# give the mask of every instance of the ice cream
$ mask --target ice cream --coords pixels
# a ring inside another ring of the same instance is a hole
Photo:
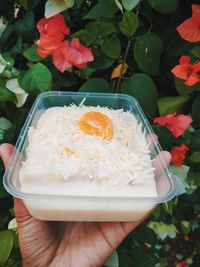
[[[28,133],[28,145],[25,159],[19,174],[19,179],[22,192],[42,194],[46,195],[67,196],[74,198],[74,196],[99,197],[103,197],[107,198],[114,197],[157,197],[156,185],[149,148],[142,125],[138,124],[137,120],[131,112],[125,112],[121,109],[115,110],[103,107],[83,106],[78,106],[72,105],[65,107],[55,107],[47,109],[40,118],[35,128],[31,127]],[[57,216],[67,218],[63,215],[68,213],[70,219],[80,218],[80,214],[85,213],[85,218],[89,218],[96,214],[96,220],[103,220],[105,211],[110,212],[110,220],[116,216],[121,214],[124,220],[130,220],[134,216],[129,213],[133,209],[131,205],[125,205],[119,202],[116,206],[108,202],[102,203],[93,201],[88,204],[77,200],[70,205],[64,201],[60,201],[60,205],[56,208],[52,200],[39,201],[32,203],[31,200],[27,200],[27,205],[31,206],[30,210],[37,213],[36,217],[40,218],[42,213],[43,218],[47,219],[52,218],[52,211]],[[147,203],[139,205],[135,208],[135,216],[137,217],[153,206]],[[114,211],[115,216],[111,215]]]

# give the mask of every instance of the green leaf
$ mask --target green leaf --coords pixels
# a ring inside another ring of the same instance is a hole
[[[138,19],[134,12],[130,11],[126,11],[123,15],[122,20],[119,24],[120,29],[122,33],[128,37],[129,37],[133,36],[136,31],[138,27]]]
[[[167,97],[161,98],[158,100],[158,104],[159,112],[160,116],[164,116],[175,112],[180,113],[182,113],[181,112],[185,105],[189,100],[190,99],[189,96],[176,96],[172,97]]]
[[[191,51],[191,53],[199,59],[200,59],[200,46],[198,46],[194,47]]]
[[[113,18],[114,15],[118,10],[117,6],[113,0],[99,0],[97,4],[88,12],[84,18],[85,19],[89,19],[104,18]]]
[[[115,59],[113,59],[102,54],[102,53],[97,56],[95,56],[94,62],[93,60],[90,64],[89,62],[89,67],[92,68],[102,70],[100,69],[105,69],[111,67]]]
[[[174,13],[178,6],[179,2],[179,0],[147,0],[151,7],[156,10],[156,11],[161,13],[164,14],[169,14]]]
[[[194,127],[196,127],[200,128],[200,107],[199,109],[200,105],[200,94],[198,94],[195,98],[192,104],[192,108],[191,112],[193,120],[194,120],[193,123]]]
[[[84,0],[76,0],[77,7],[80,8],[84,1],[85,3],[85,0]]]
[[[6,82],[4,80],[0,80],[0,102],[2,102],[13,101],[13,103],[16,99],[14,94],[7,89],[5,85],[6,85]]]
[[[121,49],[121,46],[120,41],[116,35],[113,35],[106,39],[101,47],[102,52],[107,56],[115,59],[119,57]]]
[[[191,229],[191,225],[189,221],[183,220],[180,222],[181,229],[184,234],[185,235],[189,234]]]
[[[99,37],[103,37],[103,38],[111,34],[116,32],[117,31],[115,27],[112,23],[100,21],[97,21],[96,24],[98,27],[97,33]],[[91,29],[88,29],[88,26],[87,29],[89,30]]]
[[[119,265],[119,260],[118,256],[117,251],[114,251],[112,254],[104,264],[105,267],[118,267]]]
[[[52,77],[50,72],[48,68],[44,65],[40,63],[33,65],[23,76],[18,78],[18,81],[21,88],[22,88],[27,92],[31,94],[36,94],[50,90],[51,90],[52,86]]]
[[[38,47],[34,44],[23,53],[24,57],[30,61],[31,62],[35,62],[43,60],[44,59],[40,57],[36,50],[36,47]]]
[[[23,36],[27,38],[33,39],[34,38],[35,24],[34,13],[31,11],[27,11],[29,12],[26,12],[22,19],[17,20],[17,22],[15,24],[15,28],[16,32],[21,34]]]
[[[115,0],[115,2],[117,6],[120,10],[122,13],[123,15],[123,7],[119,0]]]
[[[112,90],[106,80],[101,78],[93,78],[88,80],[81,86],[82,87],[78,90],[81,92],[111,92]]]
[[[7,230],[5,231],[1,231],[0,234],[0,266],[4,266],[6,263],[8,259],[12,249],[13,243],[13,235],[11,231]]]
[[[122,83],[121,90],[122,93],[128,94],[136,98],[139,102],[141,106],[147,114],[148,114],[153,117],[156,113],[157,109],[157,102],[158,96],[157,89],[152,79],[148,75],[140,73],[139,73],[132,75],[131,79],[127,80],[126,80]]]
[[[158,74],[160,63],[160,55],[162,54],[163,50],[163,44],[160,38],[156,35],[152,33],[145,33],[145,34],[139,37],[136,42],[134,48],[134,56],[137,63],[140,69],[145,72],[149,74],[154,75]]]
[[[83,43],[84,42],[88,47],[96,38],[97,34],[97,30],[98,28],[96,23],[95,23],[92,22],[87,24],[85,29],[82,29],[78,31],[71,36],[75,37],[79,37]]]
[[[197,152],[194,152],[190,155],[189,160],[192,162],[196,163],[200,163],[200,151],[195,151]]]
[[[28,8],[28,0],[19,0],[19,2],[22,7],[27,10]]]
[[[49,18],[64,11],[65,10],[72,7],[75,4],[75,0],[66,0],[62,1],[58,0],[49,0],[46,2],[45,9],[45,17],[48,18]]]
[[[174,78],[175,80],[175,85],[177,92],[181,95],[186,95],[190,94],[194,91],[198,89],[199,85],[197,84],[196,84],[192,86],[188,86],[184,84],[185,81],[180,79],[176,77]]]
[[[137,6],[137,4],[141,1],[139,0],[122,0],[122,4],[124,8],[128,11],[130,11]]]
[[[187,177],[190,167],[186,165],[182,165],[181,167],[177,167],[174,165],[172,165],[171,168],[172,172],[183,181],[184,181],[188,178]]]
[[[3,131],[1,130],[5,131],[12,127],[12,123],[7,119],[3,117],[0,117],[0,130]]]

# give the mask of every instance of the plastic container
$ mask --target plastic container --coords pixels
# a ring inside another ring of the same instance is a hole
[[[139,122],[142,122],[143,128],[146,132],[146,136],[150,136],[153,132],[146,118],[137,101],[128,95],[118,94],[76,93],[62,92],[49,92],[39,95],[32,107],[16,144],[16,148],[4,177],[4,185],[7,191],[14,196],[23,200],[27,208],[31,215],[39,219],[44,220],[71,221],[133,221],[141,218],[156,205],[162,202],[166,202],[173,198],[177,193],[177,182],[170,169],[166,164],[161,154],[159,163],[155,172],[155,179],[156,183],[157,197],[129,197],[110,197],[88,196],[47,195],[45,194],[32,194],[21,192],[19,180],[19,173],[28,143],[27,138],[27,133],[30,126],[35,127],[40,117],[45,110],[51,107],[58,106],[67,106],[73,103],[79,105],[85,97],[84,105],[89,106],[106,106],[113,109],[122,109],[131,111],[135,116]],[[160,154],[161,148],[158,142],[154,142],[154,147],[151,152],[151,157],[154,158]]]

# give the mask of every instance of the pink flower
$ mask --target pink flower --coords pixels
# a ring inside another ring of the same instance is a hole
[[[192,122],[193,121],[191,118],[191,117],[181,114],[177,116],[176,117],[176,113],[171,114],[166,116],[160,117],[155,118],[153,122],[158,124],[162,126],[166,126],[171,132],[175,137],[179,137],[180,136],[185,132],[188,127]]]

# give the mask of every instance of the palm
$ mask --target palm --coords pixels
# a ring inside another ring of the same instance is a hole
[[[139,224],[139,222],[127,223],[101,223],[79,222],[48,222],[37,220],[29,215],[23,203],[19,200],[15,199],[15,211],[17,216],[20,246],[23,259],[23,266],[74,266],[91,267],[102,266],[106,259],[120,243],[129,232]]]

